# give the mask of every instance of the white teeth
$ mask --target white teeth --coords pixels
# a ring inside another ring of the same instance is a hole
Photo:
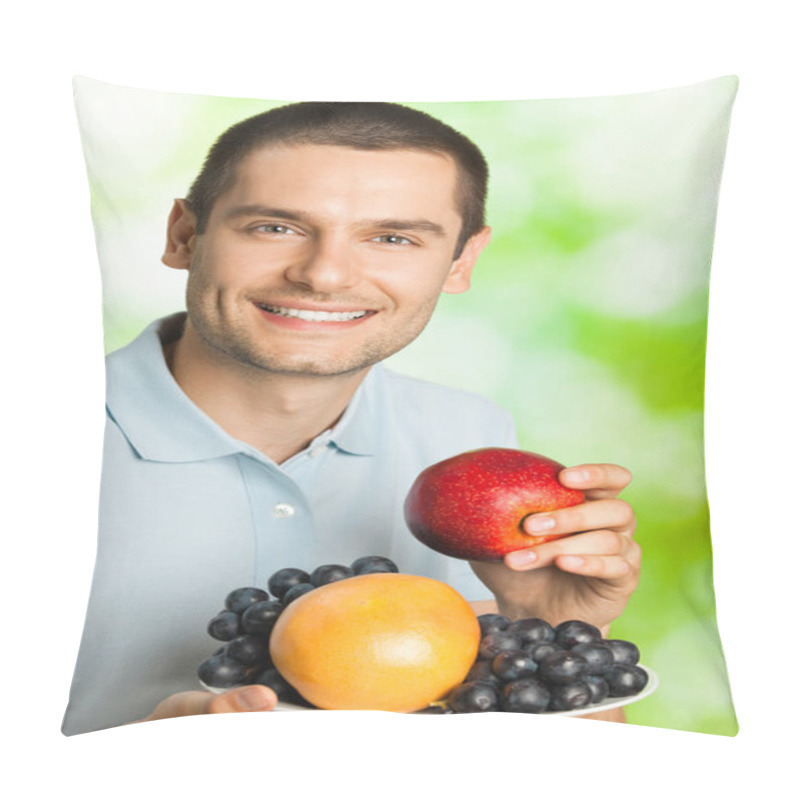
[[[367,311],[341,312],[336,312],[314,311],[280,307],[261,305],[261,307],[271,313],[281,316],[298,318],[302,320],[322,322],[335,321],[347,321],[365,316]]]

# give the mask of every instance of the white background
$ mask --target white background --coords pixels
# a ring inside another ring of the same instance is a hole
[[[377,3],[172,2],[124,4],[77,1],[68,3],[42,2],[4,14],[2,298],[4,500],[2,504],[4,634],[2,723],[7,739],[5,780],[20,798],[79,792],[81,796],[277,796],[536,795],[551,789],[566,797],[699,797],[749,792],[785,797],[795,773],[797,654],[797,418],[797,127],[798,63],[789,3],[767,0],[740,8],[725,2],[591,2]],[[102,338],[100,284],[70,82],[75,73],[142,88],[284,99],[480,100],[615,94],[673,87],[730,73],[740,77],[722,190],[712,277],[707,400],[707,457],[719,622],[741,729],[736,738],[582,721],[502,715],[435,718],[359,713],[242,715],[168,721],[67,738],[59,734],[93,566],[103,411]]]

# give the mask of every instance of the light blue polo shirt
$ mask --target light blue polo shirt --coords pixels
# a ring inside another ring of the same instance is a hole
[[[222,608],[228,592],[243,585],[265,587],[270,574],[286,566],[310,571],[321,564],[349,564],[362,555],[382,555],[394,560],[401,572],[428,576],[451,584],[468,600],[489,599],[491,595],[464,561],[444,557],[419,543],[408,531],[401,507],[412,482],[424,467],[462,451],[487,446],[517,447],[511,416],[483,397],[402,376],[379,365],[370,370],[336,427],[319,435],[305,450],[279,465],[251,446],[230,436],[183,393],[166,366],[159,331],[175,327],[176,316],[154,322],[135,341],[107,357],[107,423],[104,444],[97,557],[85,626],[63,729],[67,735],[118,725],[146,716],[159,701],[176,692],[199,688],[196,669],[220,644],[206,634],[207,622]]]

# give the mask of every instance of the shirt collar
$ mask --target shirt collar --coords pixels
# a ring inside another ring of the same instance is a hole
[[[141,457],[150,460],[168,462],[192,462],[242,453],[265,457],[253,447],[233,437],[193,403],[175,381],[165,362],[160,334],[172,327],[179,327],[186,314],[177,314],[154,322],[127,346],[109,355],[106,360],[106,397],[108,411],[132,446]],[[339,450],[356,455],[371,455],[376,451],[381,422],[381,406],[379,396],[383,389],[382,367],[372,368],[356,392],[344,414],[330,432],[330,440]]]
[[[332,430],[330,440],[339,450],[355,455],[368,456],[377,454],[380,431],[384,429],[385,399],[385,378],[383,366],[379,364],[372,367],[354,395],[344,413]]]

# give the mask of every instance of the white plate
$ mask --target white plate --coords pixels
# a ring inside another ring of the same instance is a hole
[[[564,717],[581,716],[622,707],[638,701],[652,694],[658,687],[659,683],[657,675],[652,669],[642,664],[636,664],[648,674],[648,681],[644,688],[637,694],[623,697],[618,697],[608,698],[600,703],[587,707],[565,711],[543,712],[547,716],[560,716]]]
[[[621,697],[614,697],[588,707],[564,711],[541,712],[545,716],[559,716],[564,717],[581,716],[622,707],[644,699],[655,692],[659,684],[658,676],[652,669],[642,664],[637,664],[648,674],[648,681],[644,688],[638,694]],[[319,710],[283,702],[279,702],[273,711],[300,711]],[[442,713],[433,705],[428,709],[424,709],[413,713],[423,714]],[[200,681],[201,685],[207,690],[217,694],[227,690],[207,686]]]

